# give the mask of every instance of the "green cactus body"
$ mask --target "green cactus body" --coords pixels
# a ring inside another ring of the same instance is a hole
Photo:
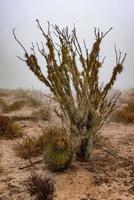
[[[46,160],[49,167],[52,171],[61,171],[67,168],[71,161],[72,157],[72,151],[70,146],[66,140],[64,139],[58,139],[54,141],[48,145],[48,147],[46,155]]]

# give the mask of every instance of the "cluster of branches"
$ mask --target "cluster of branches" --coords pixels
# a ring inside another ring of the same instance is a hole
[[[20,58],[26,63],[29,68],[35,75],[41,81],[51,90],[55,98],[59,104],[62,111],[63,115],[57,113],[63,120],[63,116],[69,119],[71,129],[73,134],[77,135],[81,135],[87,134],[87,130],[92,130],[93,134],[95,135],[101,127],[108,116],[113,110],[115,106],[118,96],[114,96],[110,99],[107,98],[108,91],[111,89],[115,82],[118,74],[122,72],[123,68],[123,64],[126,56],[126,53],[122,58],[121,52],[117,53],[116,49],[115,47],[116,59],[116,64],[109,82],[105,85],[99,83],[99,71],[103,64],[104,60],[100,61],[99,58],[100,49],[100,45],[104,37],[110,32],[112,28],[110,28],[105,34],[96,29],[94,31],[95,37],[95,41],[90,52],[84,41],[84,46],[85,52],[82,51],[82,47],[78,39],[75,27],[70,33],[68,27],[61,29],[56,25],[55,26],[48,24],[48,30],[46,34],[43,29],[38,19],[37,21],[36,19],[38,27],[42,33],[46,41],[45,45],[42,42],[42,47],[41,49],[37,43],[38,50],[44,58],[46,62],[47,73],[46,75],[42,73],[42,70],[38,62],[34,47],[32,45],[32,54],[29,54],[21,43],[17,38],[15,34],[15,28],[13,31],[14,37],[24,50],[25,54],[25,59]],[[55,43],[52,37],[51,28],[58,39],[59,43]],[[74,93],[75,91],[76,97],[74,98]],[[45,46],[47,50],[46,52]]]

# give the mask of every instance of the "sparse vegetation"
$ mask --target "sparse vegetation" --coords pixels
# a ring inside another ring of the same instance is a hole
[[[55,140],[59,138],[62,138],[66,136],[67,135],[66,130],[65,128],[59,126],[53,125],[51,125],[43,129],[43,133],[42,136],[41,136],[44,141],[46,145],[48,145]]]
[[[18,124],[17,124],[10,120],[10,118],[5,116],[0,115],[0,138],[3,139],[12,139],[17,138],[22,136],[22,132]]]
[[[34,111],[31,116],[33,119],[33,120],[37,121],[35,120],[40,120],[49,121],[51,117],[51,112],[47,106],[46,108],[42,110]]]
[[[31,176],[30,175],[24,183],[24,186],[26,190],[30,195],[35,197],[36,200],[53,200],[53,195],[55,190],[54,185],[54,183],[52,179],[47,177],[41,176],[37,175],[39,174],[32,173]]]
[[[127,107],[122,110],[117,112],[118,121],[120,122],[127,123],[134,123],[134,113],[128,110]]]
[[[7,106],[6,102],[1,98],[0,99],[0,109],[3,110],[3,108]]]
[[[61,153],[60,151],[57,159],[55,150],[54,153],[54,159],[55,165],[46,159],[48,151],[53,141],[59,141],[58,146],[64,148],[64,142],[60,139],[66,135],[68,140],[70,135],[63,127],[58,125],[63,125],[65,124],[52,125],[56,124],[55,117],[52,120],[52,124],[43,122],[35,123],[28,118],[17,114],[11,113],[10,118],[12,120],[20,120],[24,119],[27,121],[20,121],[19,123],[25,131],[24,138],[17,139],[12,141],[4,140],[0,140],[0,152],[2,152],[2,157],[0,156],[0,176],[2,181],[0,185],[2,190],[1,198],[9,198],[10,194],[12,194],[12,198],[25,198],[38,199],[38,195],[34,193],[30,198],[30,191],[36,192],[34,182],[31,186],[33,188],[28,191],[27,186],[23,189],[20,184],[29,180],[29,175],[30,170],[36,170],[37,173],[43,172],[38,177],[44,180],[46,174],[50,174],[54,177],[56,181],[54,186],[56,187],[56,193],[54,193],[54,198],[61,199],[67,198],[72,199],[98,199],[98,191],[101,194],[99,199],[105,199],[106,195],[109,196],[109,192],[106,188],[111,188],[110,197],[114,199],[113,197],[120,198],[120,190],[122,190],[122,198],[133,199],[134,188],[133,171],[134,166],[133,161],[133,148],[134,136],[133,132],[134,128],[132,124],[121,123],[121,124],[114,123],[110,124],[106,123],[102,131],[103,134],[96,135],[94,142],[94,150],[93,155],[87,164],[72,161],[74,162],[70,167],[71,158],[68,164],[64,165],[62,162],[65,158],[65,154],[60,159]],[[123,101],[119,99],[119,108],[126,107],[129,100],[127,92],[123,95],[127,98],[122,97]],[[12,152],[10,144],[11,142],[13,149],[17,144],[17,151],[21,151],[21,155],[17,156],[27,160],[22,160],[14,156],[17,152]],[[21,149],[21,145],[26,138],[27,140],[27,146],[30,143],[30,148],[25,146]],[[61,171],[65,168],[69,167],[69,170],[66,170],[61,173],[52,173],[48,171]],[[14,97],[11,90],[9,97],[7,99],[3,98],[7,103],[10,98],[14,99]],[[43,189],[37,189],[44,192],[44,182],[42,186],[38,181],[38,186]],[[40,133],[39,126],[45,124],[45,126]],[[11,177],[15,179],[14,180],[7,176],[9,172],[13,172]],[[78,156],[83,162],[83,152]],[[60,168],[57,169],[57,163],[59,163]],[[39,192],[43,197],[44,200],[44,193]],[[25,107],[24,111],[30,108],[29,107]],[[33,125],[38,131],[33,130]],[[28,138],[29,138],[34,142],[29,142]],[[101,193],[102,189],[106,194]],[[69,140],[69,146],[72,141]],[[64,194],[62,189],[62,188],[64,188]],[[83,148],[79,149],[83,151]],[[43,165],[44,161],[46,165]],[[72,150],[71,147],[68,149]],[[133,100],[131,95],[131,100]],[[117,187],[115,191],[115,186]]]
[[[35,119],[41,119],[47,121],[51,118],[52,112],[51,103],[51,99],[49,99],[45,96],[44,95],[42,92],[34,91],[33,89],[32,93],[30,93],[26,91],[22,91],[23,95],[24,98],[26,99],[30,106],[32,106],[32,107],[37,109],[37,111],[34,111],[32,114]]]
[[[23,106],[24,108],[24,105],[27,103],[23,100],[18,100],[14,102],[8,105],[9,104],[4,103],[2,107],[2,111],[6,113],[8,113],[14,111],[20,110]]]
[[[83,152],[83,156],[84,160],[88,160],[91,154],[93,147],[93,140],[96,134],[100,129],[109,115],[114,109],[118,96],[115,96],[110,99],[107,98],[107,95],[116,81],[117,75],[121,73],[123,69],[123,65],[126,55],[126,53],[122,58],[121,52],[117,53],[116,49],[115,47],[116,59],[116,64],[113,70],[112,76],[109,81],[106,85],[100,84],[99,79],[99,71],[103,64],[104,60],[100,61],[100,46],[103,39],[111,29],[104,33],[100,32],[99,30],[95,29],[95,41],[92,48],[90,53],[84,41],[85,52],[83,52],[83,48],[80,43],[77,36],[75,27],[70,34],[68,27],[61,30],[57,25],[53,26],[54,32],[57,37],[59,41],[58,45],[54,42],[53,38],[50,24],[48,22],[48,31],[46,34],[45,32],[40,24],[39,20],[37,20],[37,24],[44,37],[46,40],[46,46],[49,51],[46,51],[43,44],[41,50],[38,44],[37,46],[40,53],[44,58],[46,62],[46,66],[48,73],[47,75],[43,74],[42,70],[38,62],[35,51],[34,44],[32,47],[33,54],[29,54],[21,43],[17,38],[15,34],[15,28],[13,31],[14,37],[24,51],[25,55],[24,59],[20,58],[25,61],[29,69],[34,73],[36,77],[48,87],[53,94],[57,102],[59,103],[61,112],[56,111],[57,114],[70,130],[70,137],[74,142],[77,149],[82,147],[84,151],[79,150]],[[84,149],[82,144],[85,145]],[[83,144],[83,140],[86,141]]]
[[[5,97],[9,95],[7,90],[1,89],[0,90],[0,98],[3,97]]]
[[[126,124],[130,123],[134,123],[134,98],[130,98],[130,99],[126,101],[124,99],[124,104],[126,104],[126,105],[115,111],[111,117],[111,119],[117,122],[128,123]]]
[[[37,137],[27,137],[21,142],[16,142],[13,147],[13,149],[16,155],[17,156],[23,159],[27,160],[31,160],[32,157],[34,157],[38,156],[43,153],[44,148],[45,146],[42,134],[41,136]]]
[[[17,156],[21,158],[26,160],[30,160],[32,157],[36,157],[42,154],[43,154],[44,150],[47,146],[48,145],[53,141],[58,138],[60,138],[64,136],[64,129],[56,126],[51,126],[42,130],[42,134],[39,134],[41,135],[35,137],[33,136],[30,137],[28,136],[21,141],[16,141],[13,145],[13,149],[16,155]]]

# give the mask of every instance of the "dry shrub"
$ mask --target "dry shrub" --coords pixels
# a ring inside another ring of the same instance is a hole
[[[20,89],[14,90],[14,95],[15,99],[21,100],[25,100],[24,94],[23,93],[23,89],[22,88],[18,88]],[[28,91],[28,90],[27,89],[27,91]]]
[[[6,105],[7,105],[5,101],[2,99],[0,99],[0,107],[2,111],[3,109]]]
[[[118,111],[117,114],[119,122],[128,123],[134,123],[134,113],[125,109],[124,110]]]
[[[2,111],[6,113],[19,110],[24,106],[26,102],[23,100],[18,100],[9,105],[7,104],[3,105],[2,110]]]
[[[49,120],[51,116],[51,112],[49,108],[50,107],[46,107],[46,108],[41,110],[41,109],[32,113],[32,118],[35,120],[41,120],[48,121]]]
[[[128,105],[128,109],[133,112],[134,112],[134,98],[130,100],[129,99]]]
[[[35,196],[35,199],[38,200],[52,200],[53,198],[53,194],[55,189],[54,187],[54,183],[52,179],[51,178],[39,176],[38,174],[32,173],[27,179],[24,183],[24,186],[26,190],[31,196]]]
[[[127,102],[124,103],[128,104],[120,109],[116,110],[112,116],[112,120],[119,122],[128,123],[134,123],[134,98],[129,99]]]
[[[34,91],[33,89],[32,93],[31,93],[27,91],[23,91],[23,97],[26,99],[30,106],[37,109],[37,111],[35,111],[31,114],[37,119],[41,119],[47,121],[51,118],[52,111],[51,107],[51,103],[52,103],[50,99],[46,98],[45,94],[40,91]]]
[[[20,157],[21,158],[26,160],[30,160],[33,156],[34,157],[38,156],[43,153],[44,148],[45,144],[44,146],[44,141],[42,140],[42,136],[37,137],[39,138],[33,137],[28,137],[22,140],[24,141],[20,142],[16,142],[13,147],[13,149],[15,152],[16,156]]]
[[[52,126],[46,127],[47,128],[43,129],[43,133],[42,136],[41,136],[45,143],[47,145],[51,143],[59,138],[63,137],[62,138],[66,136],[66,132],[65,128],[59,127],[55,125]]]
[[[15,152],[16,156],[20,157],[21,158],[27,160],[32,158],[38,156],[44,152],[45,147],[53,141],[53,140],[61,135],[63,136],[63,132],[64,133],[62,128],[55,126],[51,126],[44,129],[43,130],[42,134],[37,137],[28,137],[24,139],[20,142],[16,142],[13,147],[13,149]]]
[[[22,132],[18,124],[14,123],[12,120],[11,121],[9,117],[4,116],[0,116],[0,138],[5,139],[12,139],[17,138],[22,136]]]
[[[0,89],[0,97],[4,97],[8,96],[8,91],[3,89]]]

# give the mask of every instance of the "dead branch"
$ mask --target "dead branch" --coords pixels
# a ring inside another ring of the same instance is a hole
[[[44,160],[42,159],[34,162],[31,162],[31,163],[22,167],[19,167],[20,170],[28,168],[36,164],[38,164]]]

